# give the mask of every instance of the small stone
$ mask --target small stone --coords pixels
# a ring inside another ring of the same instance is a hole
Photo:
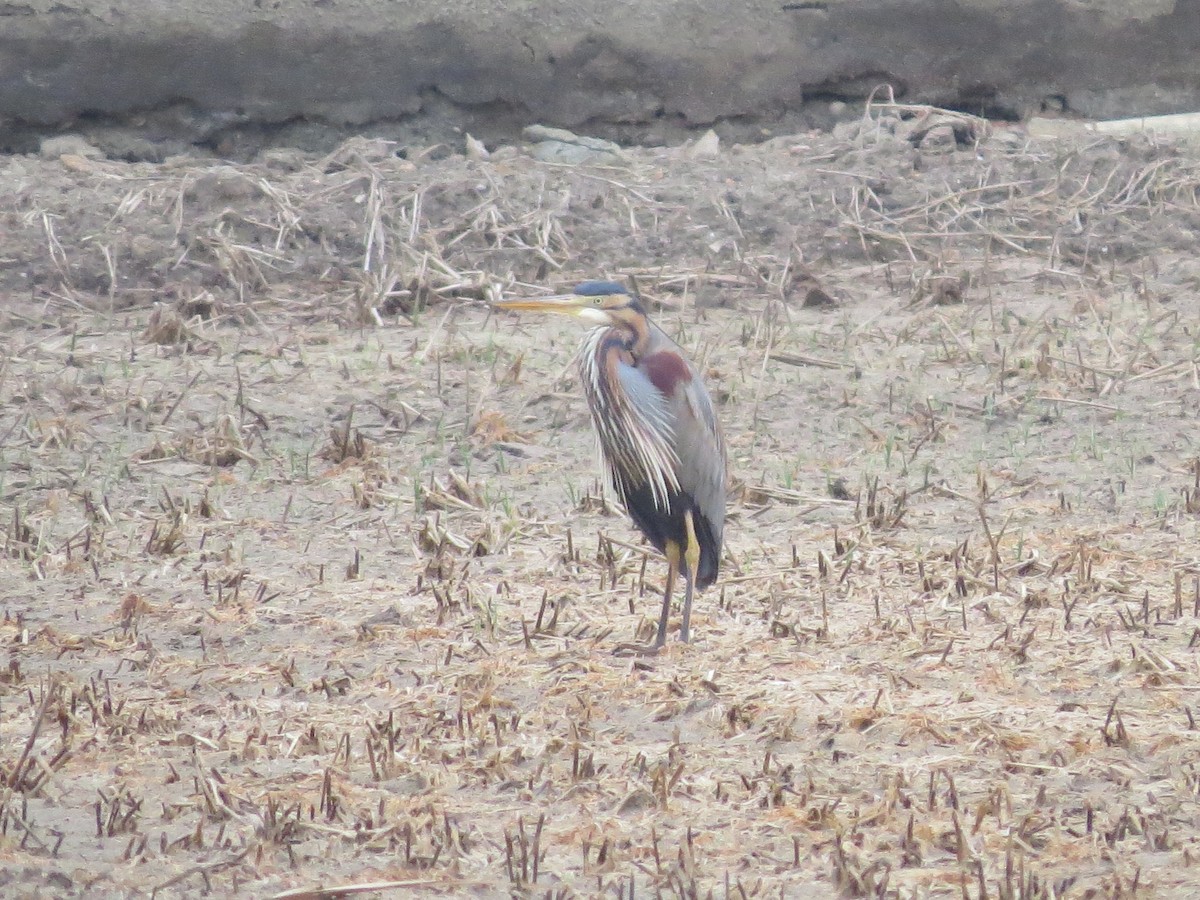
[[[75,154],[64,154],[58,158],[60,162],[68,171],[79,173],[90,173],[95,171],[96,167],[91,159]]]
[[[531,142],[548,141],[556,141],[568,143],[576,142],[578,138],[577,134],[565,129],[535,124],[525,127],[522,131],[522,136]]]
[[[88,159],[102,159],[104,154],[80,135],[72,134],[65,134],[41,139],[39,147],[39,155],[46,159],[58,159],[64,156],[73,156]]]
[[[551,140],[537,143],[533,146],[532,156],[539,161],[571,165],[591,164],[600,165],[612,165],[623,161],[620,156],[609,151],[597,150],[575,143]]]
[[[694,159],[712,159],[718,157],[720,153],[720,138],[714,130],[710,129],[688,148],[687,155]]]
[[[615,165],[624,163],[625,158],[619,146],[613,142],[597,138],[577,135],[567,130],[539,125],[531,125],[522,130],[524,139],[535,142],[530,154],[539,161],[570,165],[590,164],[599,165]]]
[[[490,154],[483,142],[475,138],[468,132],[465,136],[465,153],[468,158],[477,160],[481,160],[489,158]]]

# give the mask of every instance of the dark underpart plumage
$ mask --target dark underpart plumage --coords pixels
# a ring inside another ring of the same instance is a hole
[[[653,493],[649,485],[643,485],[630,492],[618,490],[629,514],[637,527],[659,551],[665,553],[668,542],[673,542],[678,546],[681,556],[687,549],[686,512],[691,509],[697,541],[700,547],[700,557],[695,587],[702,590],[714,583],[718,576],[720,549],[710,521],[699,508],[690,493],[673,491],[669,495],[669,508],[666,515],[655,505]],[[681,574],[687,574],[681,560]]]

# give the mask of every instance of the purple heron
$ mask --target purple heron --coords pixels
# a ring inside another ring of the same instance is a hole
[[[578,359],[581,383],[599,442],[605,470],[618,496],[636,526],[667,559],[668,572],[655,642],[650,648],[624,644],[621,648],[653,653],[665,645],[675,581],[681,573],[686,583],[679,640],[688,642],[693,592],[710,586],[718,577],[725,514],[726,454],[721,429],[699,371],[684,355],[682,349],[649,319],[640,300],[615,281],[590,281],[577,285],[571,294],[545,298],[498,301],[496,308],[570,314],[596,326],[584,340]]]

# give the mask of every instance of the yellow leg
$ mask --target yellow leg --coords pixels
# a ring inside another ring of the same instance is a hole
[[[672,542],[668,542],[666,548],[666,554],[668,562],[668,571],[664,593],[663,603],[654,646],[660,648],[665,645],[670,613],[671,601],[673,597],[675,584],[679,570],[680,554],[678,545]]]
[[[687,536],[687,544],[684,550],[684,573],[686,581],[680,638],[681,642],[688,642],[690,635],[690,616],[695,582],[697,577],[700,558],[700,548],[696,536],[692,512],[688,510],[685,514],[685,521]]]

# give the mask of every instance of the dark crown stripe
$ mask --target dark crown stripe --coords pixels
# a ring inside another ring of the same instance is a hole
[[[609,281],[587,281],[577,285],[573,291],[576,295],[593,297],[598,296],[607,296],[627,294],[627,290],[617,282]]]

